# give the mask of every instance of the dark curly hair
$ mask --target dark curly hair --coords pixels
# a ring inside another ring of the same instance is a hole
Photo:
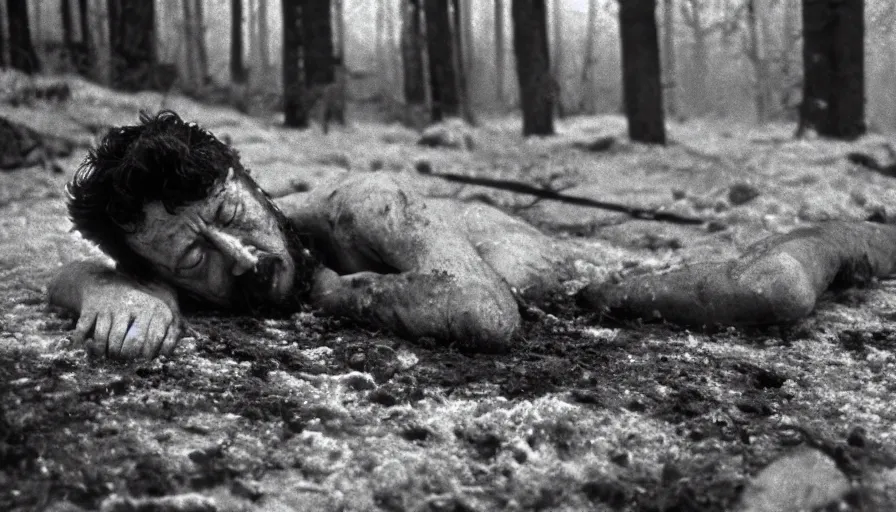
[[[75,229],[113,259],[119,268],[140,277],[149,277],[150,268],[146,261],[126,245],[125,236],[144,221],[144,205],[160,200],[168,212],[173,214],[175,208],[206,198],[214,187],[225,179],[229,168],[243,172],[237,151],[194,123],[185,123],[174,111],[164,110],[153,116],[141,111],[139,124],[110,129],[96,147],[92,148],[66,189],[69,213]]]

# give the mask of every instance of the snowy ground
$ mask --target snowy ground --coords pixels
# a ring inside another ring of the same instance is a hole
[[[420,148],[414,133],[396,125],[363,124],[329,133],[287,131],[270,121],[159,94],[123,95],[74,80],[74,97],[69,102],[15,107],[0,103],[1,116],[81,144],[75,154],[62,161],[62,176],[37,167],[0,175],[0,510],[109,510],[257,510],[755,510],[816,509],[833,500],[832,509],[893,510],[896,503],[896,287],[891,281],[827,297],[813,316],[792,329],[698,333],[660,325],[600,326],[574,314],[530,312],[522,342],[510,355],[469,356],[442,347],[421,346],[304,312],[285,318],[189,317],[189,335],[173,358],[135,365],[95,361],[62,340],[74,321],[45,306],[44,293],[54,270],[64,262],[99,255],[68,230],[62,187],[104,126],[134,122],[139,109],[171,108],[232,141],[264,187],[281,190],[297,179],[311,183],[339,172],[412,172],[425,161],[437,172],[457,172],[566,187],[566,193],[651,207],[717,220],[721,230],[628,220],[608,213],[419,178],[421,191],[469,198],[481,194],[560,236],[582,236],[618,245],[623,259],[660,267],[682,261],[728,257],[762,236],[826,218],[860,219],[880,210],[896,216],[896,181],[849,164],[843,156],[856,148],[876,152],[891,139],[873,135],[854,143],[791,140],[792,126],[746,127],[734,122],[694,122],[670,126],[671,146],[652,148],[628,143],[619,117],[575,118],[559,122],[557,138],[523,141],[516,120],[491,120],[474,130],[475,151]],[[573,146],[603,136],[619,138],[608,152],[591,153]],[[731,204],[731,188],[758,190],[759,196],[743,205]]]

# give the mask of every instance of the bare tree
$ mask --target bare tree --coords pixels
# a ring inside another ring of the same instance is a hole
[[[73,23],[71,11],[71,5],[70,0],[60,0],[60,15],[63,31],[63,45],[65,49],[67,61],[72,64],[74,60],[73,49],[74,36],[73,38]]]
[[[708,20],[709,8],[706,0],[681,0],[680,11],[684,24],[689,27],[693,37],[692,54],[694,76],[692,77],[694,90],[693,96],[701,100],[698,106],[698,113],[705,113],[710,106],[709,69],[710,63],[709,38],[715,33],[721,31],[723,40],[728,39],[732,33],[737,30],[739,20],[744,7],[743,3],[734,9],[720,9],[722,15],[714,21]]]
[[[306,85],[310,88],[322,87],[334,83],[334,51],[330,0],[305,0],[302,12],[302,32],[305,54],[303,59]]]
[[[663,0],[663,46],[662,44],[663,58],[662,64],[663,72],[663,79],[664,101],[668,115],[675,116],[679,115],[678,98],[678,83],[675,46],[675,0]]]
[[[406,106],[405,119],[406,124],[415,128],[421,128],[424,123],[422,114],[426,104],[426,93],[423,51],[425,41],[422,31],[422,0],[411,0],[402,3],[402,50],[404,97]]]
[[[470,50],[472,46],[465,46],[464,40],[471,41],[470,37],[464,37],[463,34],[468,31],[470,27],[465,25],[464,19],[469,21],[470,15],[462,13],[463,9],[471,4],[468,2],[462,2],[459,0],[452,0],[451,5],[453,12],[453,23],[452,32],[454,37],[452,38],[456,83],[461,110],[464,120],[471,124],[475,124],[475,120],[470,102],[467,73],[468,69],[466,63],[465,52]]]
[[[113,87],[125,90],[138,90],[157,85],[155,73],[156,60],[155,11],[153,0],[108,0],[108,21],[111,56],[111,79]]]
[[[345,53],[345,41],[344,18],[343,0],[333,0],[333,17],[334,37],[336,41],[336,56],[340,61],[344,61]]]
[[[194,27],[193,31],[194,43],[193,45],[197,53],[197,59],[198,79],[201,86],[207,85],[210,80],[209,72],[208,55],[205,36],[206,31],[205,22],[204,5],[204,0],[195,0],[193,13]]]
[[[246,11],[247,15],[248,35],[246,43],[248,48],[247,79],[250,83],[250,89],[254,89],[260,81],[260,67],[258,63],[260,53],[258,46],[258,23],[257,6],[258,0],[247,0]]]
[[[596,41],[597,9],[597,0],[589,0],[588,7],[585,50],[581,76],[581,88],[582,92],[579,107],[579,111],[592,113],[596,111],[595,99],[596,90],[595,92],[596,82],[595,77],[596,69],[595,47]]]
[[[548,42],[547,13],[545,0],[512,0],[511,11],[513,21],[514,49],[523,115],[523,135],[550,135],[554,134],[553,115],[553,79],[551,71]]]
[[[242,0],[231,0],[231,35],[230,58],[230,73],[231,81],[237,84],[245,84],[247,77],[247,73],[243,57],[243,31],[242,27],[243,21],[243,9]]]
[[[259,61],[257,64],[261,69],[261,75],[266,81],[270,72],[269,39],[268,13],[267,4],[268,0],[258,0],[258,44],[259,54],[258,52]],[[341,5],[341,0],[337,0],[337,4]]]
[[[656,0],[626,0],[620,3],[620,31],[622,46],[623,84],[625,108],[628,121],[629,138],[634,141],[657,144],[666,144],[666,138],[662,102],[662,92],[659,51],[655,14],[656,8]]]
[[[563,99],[563,92],[566,87],[564,76],[564,55],[565,51],[563,33],[563,13],[562,0],[553,0],[552,24],[553,26],[553,49],[552,58],[553,68],[552,73],[554,81],[555,105],[558,117],[565,117],[566,114]]]
[[[460,99],[457,84],[450,15],[448,2],[441,0],[424,0],[427,46],[430,77],[430,88],[432,96],[432,121],[439,121],[446,117],[457,117],[460,113]]]
[[[303,0],[281,0],[283,24],[282,65],[282,72],[284,123],[286,127],[303,128],[308,127],[308,112],[304,103],[305,89],[301,73],[301,58],[303,51],[303,42],[301,25],[303,14]]]
[[[87,0],[78,0],[79,26],[80,28],[81,46],[77,53],[75,62],[76,68],[80,74],[87,76],[91,73],[93,66],[93,54],[94,52],[89,30],[89,16]]]
[[[503,107],[505,102],[505,56],[504,11],[504,0],[494,0],[494,40],[495,56],[496,78],[496,98],[500,107]]]
[[[384,0],[376,0],[375,10],[375,48],[376,54],[379,84],[381,93],[385,95],[388,88],[388,81],[387,77],[389,77],[387,52],[386,48],[385,9]]]
[[[802,0],[804,44],[803,48],[804,78],[803,97],[798,135],[808,128],[815,129],[820,135],[844,139],[853,139],[865,133],[864,50],[864,0]]]
[[[749,27],[748,57],[754,67],[755,81],[754,85],[755,103],[757,119],[760,123],[764,123],[768,118],[770,105],[768,89],[769,85],[769,74],[767,54],[762,36],[761,19],[761,10],[757,8],[758,0],[747,0],[747,19]]]
[[[9,40],[10,63],[12,67],[28,74],[37,73],[40,69],[40,65],[32,42],[27,5],[23,0],[7,0],[8,32]]]
[[[184,55],[186,74],[186,89],[195,91],[198,87],[199,83],[199,73],[198,52],[195,46],[196,40],[193,33],[195,28],[195,23],[193,11],[195,6],[191,0],[182,0],[183,20],[184,50]]]
[[[6,46],[7,36],[6,32],[8,27],[2,22],[7,19],[5,10],[5,6],[3,2],[0,2],[0,68],[6,68],[7,66]]]

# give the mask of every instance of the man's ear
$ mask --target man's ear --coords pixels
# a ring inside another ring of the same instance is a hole
[[[230,182],[236,180],[236,174],[233,167],[229,167],[227,173],[227,175],[225,179],[225,182]]]

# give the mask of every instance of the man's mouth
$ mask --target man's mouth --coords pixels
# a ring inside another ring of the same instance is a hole
[[[275,301],[281,301],[286,298],[291,289],[294,276],[294,270],[288,262],[277,256],[270,255],[261,258],[255,268],[256,280],[257,285],[262,292]]]

